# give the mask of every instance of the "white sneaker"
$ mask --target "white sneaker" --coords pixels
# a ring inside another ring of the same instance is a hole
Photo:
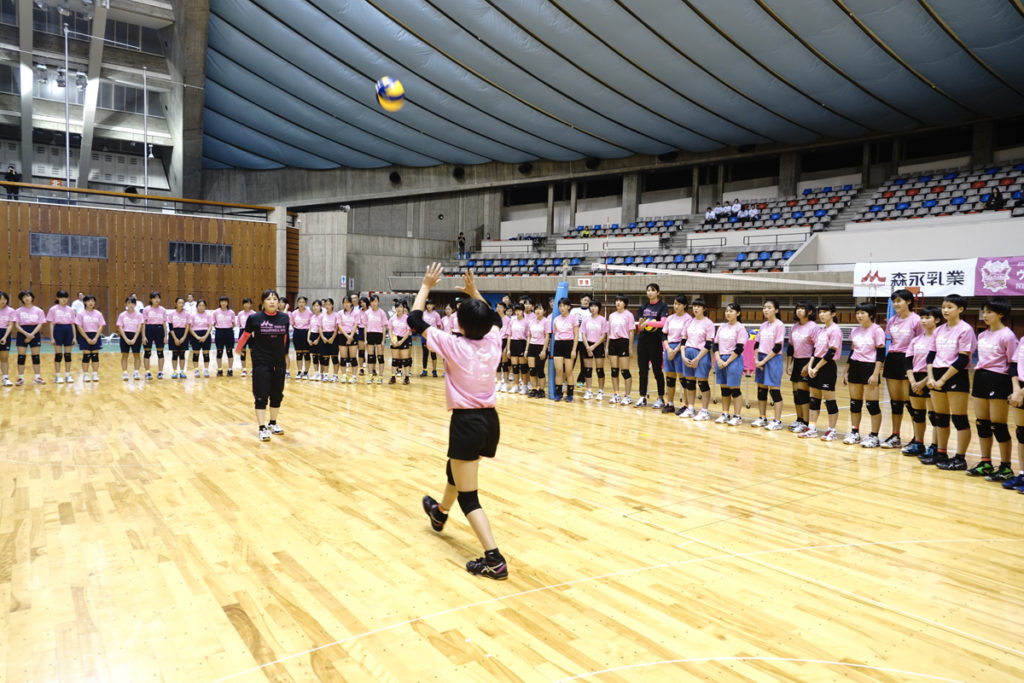
[[[98,371],[94,371],[92,374],[92,378],[94,382],[96,382],[100,381],[99,375]]]
[[[766,425],[766,429],[770,431],[778,431],[783,429],[783,423],[779,420],[773,419]]]
[[[317,370],[310,378],[311,381],[320,381],[321,379],[321,373]]]
[[[201,373],[199,369],[195,369],[194,373],[194,377],[199,378]]]
[[[801,423],[793,427],[789,430],[794,434],[798,436],[802,435],[805,432],[809,429],[808,425]]]
[[[8,376],[4,375],[2,379],[2,385],[5,387],[9,387],[14,385],[13,383]]]
[[[280,435],[284,434],[284,430],[280,425],[275,423],[276,424],[269,424],[268,428],[271,434],[276,435]]]
[[[603,390],[599,390],[596,396],[596,400],[599,401],[603,400],[604,397]]]
[[[819,435],[815,426],[807,426],[802,432],[798,433],[798,438],[818,438]]]
[[[259,441],[269,441],[271,437],[270,431],[267,427],[263,427],[259,429]]]
[[[337,383],[339,380],[339,378],[337,374],[332,374],[331,378],[331,382]]]
[[[139,380],[140,378],[140,373],[139,371],[135,371],[133,374],[133,379],[135,380]]]
[[[728,420],[727,424],[731,426],[738,426],[742,424],[742,419],[740,415],[734,415]]]
[[[710,421],[710,413],[705,409],[701,409],[694,418],[695,421]]]
[[[609,399],[609,403],[612,404],[618,404],[620,401],[620,397],[618,393],[615,393],[613,397]]]
[[[859,432],[851,431],[847,435],[843,440],[843,444],[848,445],[854,445],[860,443],[861,439]]]
[[[802,421],[798,420],[789,424],[788,427],[792,432],[803,431],[806,427]]]
[[[63,377],[59,374],[57,375],[56,375],[54,383],[57,384],[63,384],[64,382]]]
[[[643,396],[638,398],[635,404],[635,407],[638,408],[646,407],[648,404],[646,396]],[[625,401],[623,404],[627,404]]]
[[[768,423],[765,417],[759,417],[749,425],[753,428],[765,427]]]
[[[821,440],[826,441],[835,441],[838,437],[836,430],[830,427],[821,438]]]
[[[122,375],[122,380],[124,381],[128,381],[130,377],[129,373],[126,370]]]
[[[729,420],[729,416],[725,413],[721,413],[719,417],[713,422],[716,424],[726,424]]]
[[[71,379],[71,373],[69,372],[65,372],[64,375],[64,381],[68,383],[69,384],[74,384],[75,380]]]
[[[659,397],[651,406],[652,409],[660,409],[664,407],[665,405],[664,400]]]
[[[207,378],[210,377],[210,372],[208,368],[204,370],[204,372],[203,376]]]
[[[519,389],[518,393],[522,395],[526,395],[528,392],[526,385],[521,384],[519,388]]]
[[[83,382],[89,382],[91,381],[91,377],[90,373],[84,371],[83,376]],[[60,379],[58,375],[58,380]]]
[[[627,395],[620,400],[620,404],[626,406],[630,405],[632,403],[632,399]]]
[[[583,398],[585,400],[589,400],[594,398],[594,396],[591,391],[590,392],[589,390],[584,393]]]
[[[694,418],[696,414],[692,407],[686,407],[683,412],[680,416],[681,419],[687,419]]]
[[[880,442],[877,436],[872,436],[870,435],[862,439],[861,444],[862,448],[876,448],[880,446]]]

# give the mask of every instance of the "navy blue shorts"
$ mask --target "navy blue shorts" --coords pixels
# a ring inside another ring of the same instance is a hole
[[[82,352],[100,351],[102,346],[102,337],[98,337],[95,343],[90,344],[83,335],[79,339],[79,347]]]
[[[163,324],[146,324],[144,333],[146,341],[144,348],[150,348],[154,346],[158,348],[163,348],[165,344],[165,329]]]
[[[53,337],[52,341],[54,346],[72,346],[75,335],[74,327],[70,324],[55,324],[53,327]]]
[[[40,347],[41,343],[40,335],[36,334],[31,341],[26,340],[25,335],[21,332],[17,333],[16,345],[19,347],[29,347],[36,348]],[[36,325],[32,326],[26,326],[22,329],[26,329],[30,333],[34,333],[39,329],[40,325]]]
[[[683,373],[685,378],[697,378],[704,379],[708,378],[710,374],[712,361],[710,351],[698,362],[696,369],[683,364]],[[703,349],[695,347],[685,347],[685,358],[691,360],[695,359]]]
[[[719,386],[728,387],[740,387],[743,373],[743,361],[742,357],[738,357],[730,363],[727,367],[723,368],[716,366],[716,382]]]
[[[213,340],[209,337],[202,341],[191,336],[189,340],[192,350],[196,351],[200,350],[205,351],[210,351]]]
[[[138,354],[141,349],[141,335],[139,335],[133,344],[128,344],[123,337],[120,340],[120,347],[121,353],[131,353]]]
[[[358,342],[365,342],[365,327],[357,327],[356,340]]]
[[[784,363],[782,355],[776,355],[761,368],[755,369],[755,384],[777,388],[781,386],[781,382],[784,371]],[[768,354],[758,352],[757,357],[758,362],[762,361]]]
[[[183,340],[180,344],[175,342],[175,336],[180,336],[180,333],[184,330],[171,328],[172,330],[168,337],[169,346],[171,351],[186,351],[189,347],[189,336],[186,334]],[[163,346],[162,342],[159,346]]]
[[[233,350],[234,343],[235,341],[233,328],[216,328],[214,334],[215,344],[219,351],[221,349]]]
[[[674,373],[681,376],[684,375],[684,369],[685,365],[683,361],[686,349],[682,349],[672,360],[668,357],[668,351],[663,351],[663,370],[667,373]],[[681,342],[668,342],[669,349],[676,349],[680,346]]]
[[[309,342],[309,336],[310,332],[308,328],[306,329],[294,328],[292,337],[293,345],[296,351],[308,351],[310,347]]]

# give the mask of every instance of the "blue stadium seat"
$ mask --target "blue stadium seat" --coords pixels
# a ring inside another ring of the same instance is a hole
[[[794,255],[795,251],[793,250],[788,250],[784,252],[783,257],[783,258],[788,260],[790,258]]]
[[[504,259],[500,262],[502,267],[507,267],[511,265],[511,263],[509,259]]]
[[[1024,172],[1024,163],[1016,164],[1013,168],[1013,170],[1020,172]]]
[[[607,257],[605,261],[606,265],[610,265],[614,263],[615,259],[614,257]]]
[[[921,183],[926,183],[931,181],[933,176],[929,175],[925,175],[918,178],[918,182]]]
[[[620,225],[618,223],[614,223],[609,227],[613,230],[615,230],[619,229]]]
[[[674,220],[667,220],[665,223],[666,228],[667,227],[671,227],[675,224]]]
[[[770,216],[770,220],[777,220],[781,219],[781,213],[777,212],[776,213],[772,213]]]
[[[792,214],[793,218],[801,218],[805,215],[803,211],[796,211]]]
[[[645,257],[644,256],[643,262],[645,265],[648,264],[652,264],[654,260],[654,256],[649,255]]]
[[[883,211],[883,206],[879,205],[874,205],[870,207],[869,211],[872,212],[879,212]]]
[[[758,260],[765,261],[769,260],[771,257],[771,253],[767,251],[763,251],[758,254]]]
[[[556,266],[560,266],[563,264],[563,260],[560,258],[556,258],[552,260],[552,265]]]
[[[993,167],[986,169],[985,174],[988,175],[992,175],[996,173],[1000,170],[999,167]]]
[[[980,201],[985,202],[986,202],[990,199],[991,195],[991,193],[986,193],[980,197]]]
[[[467,267],[471,268],[476,266],[478,261],[474,260],[469,260],[467,263]]]
[[[802,193],[804,196],[809,195],[813,193],[813,190],[810,188],[805,188]]]
[[[702,253],[695,255],[694,260],[695,263],[702,263],[706,261],[707,259],[707,255]]]
[[[637,223],[636,222],[632,222],[627,226],[632,229],[637,227]]]
[[[742,262],[747,260],[747,254],[745,253],[741,253],[736,256],[734,260],[737,262]]]
[[[576,266],[580,265],[581,262],[580,258],[576,257],[570,260],[570,266]]]
[[[632,265],[635,261],[634,257],[632,256],[627,256],[625,259],[624,263],[627,265]]]
[[[593,228],[595,231],[603,229],[601,224],[597,224],[593,226]]]
[[[852,184],[847,184],[842,187],[843,191],[850,191],[854,189]]]
[[[822,217],[827,215],[827,210],[823,209],[819,209],[814,212],[814,216],[818,217]]]
[[[584,230],[586,226],[582,225],[578,225],[576,228],[576,232],[580,232]]]
[[[901,211],[909,208],[909,203],[905,202],[900,202],[902,203],[897,204],[896,209]]]
[[[833,187],[831,186],[824,186],[821,191],[825,193],[828,193],[833,191]]]
[[[649,221],[646,223],[646,227],[655,227],[655,221]]]
[[[492,259],[488,259],[486,260],[485,260],[483,265],[486,267],[490,267],[494,264]]]
[[[893,185],[897,186],[901,186],[905,184],[908,180],[905,178],[899,178],[893,181]]]
[[[729,224],[730,223],[734,223],[738,222],[738,218],[739,217],[733,216],[728,219]]]
[[[1020,199],[1024,196],[1020,190],[1013,192],[1012,197],[1014,199]]]
[[[950,203],[953,205],[960,205],[965,203],[965,201],[966,201],[964,197],[956,197],[952,199]]]
[[[959,174],[955,171],[947,173],[943,176],[943,180],[951,180],[957,178]]]
[[[681,254],[676,254],[673,260],[673,263],[680,263],[684,262],[685,259],[685,255]]]
[[[922,206],[924,208],[931,208],[937,205],[937,200],[931,199],[933,200],[928,200],[923,203]]]

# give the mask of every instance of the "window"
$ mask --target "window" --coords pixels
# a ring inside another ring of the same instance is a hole
[[[186,242],[173,242],[169,243],[169,263],[192,263],[218,265],[233,265],[233,247],[229,245],[210,244]]]
[[[0,3],[0,23],[16,26],[18,25],[17,21],[16,0],[2,0]]]
[[[142,89],[101,80],[97,106],[104,109],[140,114],[144,112],[144,101]],[[163,110],[161,93],[151,90],[148,95],[149,115],[164,118],[165,114]]]
[[[0,65],[0,92],[20,95],[19,74],[19,66],[16,64],[4,63]]]
[[[70,39],[88,41],[92,31],[92,15],[87,12],[82,13],[72,10],[67,17],[60,14],[57,6],[47,6],[43,8],[33,7],[33,26],[35,30],[55,35],[63,36],[63,27],[66,22],[68,26]]]
[[[107,238],[91,236],[39,233],[32,232],[30,236],[30,256],[37,256],[86,258],[107,259]]]

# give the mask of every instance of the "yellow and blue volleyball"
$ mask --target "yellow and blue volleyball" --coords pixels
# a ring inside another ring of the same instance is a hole
[[[376,94],[379,105],[385,110],[391,112],[397,112],[402,108],[405,102],[405,91],[403,86],[400,81],[385,76],[376,82]]]

